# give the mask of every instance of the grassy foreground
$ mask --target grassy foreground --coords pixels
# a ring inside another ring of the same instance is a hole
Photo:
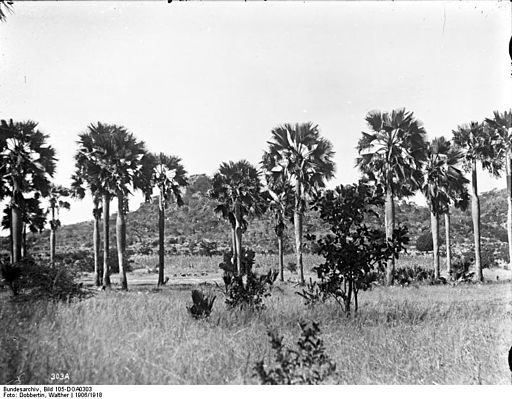
[[[319,322],[327,352],[337,364],[339,376],[328,383],[358,384],[507,384],[511,382],[506,359],[512,340],[512,305],[510,284],[467,285],[455,287],[437,286],[378,288],[362,294],[359,316],[349,318],[345,317],[334,304],[319,305],[312,309],[305,307],[291,285],[283,284],[274,288],[274,293],[267,301],[267,309],[261,312],[230,312],[225,309],[222,293],[218,292],[213,314],[208,321],[195,321],[185,310],[190,301],[190,291],[182,291],[167,287],[159,291],[151,290],[122,292],[118,291],[103,292],[84,302],[65,304],[48,303],[16,304],[3,297],[0,306],[0,322],[3,327],[0,339],[0,383],[49,384],[50,373],[69,373],[70,378],[62,383],[85,384],[256,384],[253,367],[257,360],[274,361],[266,330],[275,327],[284,336],[287,344],[295,344],[300,333],[298,320],[313,320]]]

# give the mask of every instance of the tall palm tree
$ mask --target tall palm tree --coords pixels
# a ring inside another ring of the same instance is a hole
[[[293,188],[289,182],[285,179],[283,175],[277,175],[272,172],[272,161],[269,157],[269,153],[265,153],[261,162],[265,176],[267,185],[265,189],[268,196],[269,207],[272,212],[274,219],[274,229],[278,243],[279,267],[281,281],[284,281],[284,257],[283,244],[284,232],[286,228],[286,219],[293,219]]]
[[[49,208],[48,210],[51,216],[50,223],[50,262],[53,267],[55,260],[56,236],[56,231],[61,224],[59,218],[59,213],[60,209],[70,209],[70,203],[62,199],[70,195],[70,190],[60,185],[51,184],[50,188],[49,197]]]
[[[427,158],[424,167],[424,180],[421,190],[425,196],[431,213],[431,222],[433,243],[435,279],[440,277],[439,246],[439,219],[440,215],[447,213],[449,209],[450,203],[458,198],[460,193],[464,191],[464,187],[469,181],[464,177],[459,165],[463,157],[462,152],[453,148],[450,142],[443,137],[433,139],[426,147]]]
[[[87,133],[80,135],[79,144],[80,157],[86,158],[88,170],[99,184],[99,190],[102,194],[103,216],[104,222],[103,227],[104,245],[103,286],[109,285],[108,255],[110,203],[112,197],[116,197],[118,205],[116,228],[116,238],[121,289],[128,289],[127,282],[125,264],[126,230],[125,216],[126,212],[126,198],[131,192],[131,187],[138,188],[133,184],[138,181],[137,176],[141,174],[142,164],[141,160],[146,153],[144,143],[136,139],[134,135],[121,126],[99,123],[89,125]]]
[[[152,186],[157,187],[159,191],[159,267],[158,286],[164,284],[164,243],[165,211],[166,205],[173,197],[180,207],[183,203],[181,189],[188,185],[187,175],[186,171],[181,163],[181,158],[174,156],[169,156],[161,153],[153,155],[154,163],[152,177]]]
[[[487,125],[494,133],[500,142],[501,158],[504,159],[505,165],[507,188],[507,202],[508,206],[507,221],[508,242],[509,252],[509,262],[512,266],[512,110],[502,112],[494,111],[493,118],[486,118],[485,122]]]
[[[79,150],[75,155],[75,172],[72,176],[71,191],[72,198],[83,199],[86,193],[86,185],[93,199],[93,241],[94,263],[94,280],[96,286],[102,286],[103,269],[100,263],[100,243],[101,239],[100,230],[100,222],[102,214],[102,194],[100,190],[101,183],[96,180],[98,176],[95,176],[88,172],[88,160]],[[108,285],[111,284],[108,276]]]
[[[471,171],[472,210],[475,250],[475,259],[476,277],[478,281],[483,281],[483,277],[481,261],[480,206],[477,182],[477,162],[481,163],[483,169],[496,176],[499,176],[503,162],[499,155],[500,146],[499,141],[494,132],[490,129],[485,129],[483,124],[478,122],[472,122],[468,124],[460,125],[453,132],[453,142],[463,152],[464,156],[463,160],[464,168],[467,172]]]
[[[233,250],[233,263],[236,263],[237,270],[237,274],[240,275],[245,271],[242,268],[242,235],[245,231],[248,223],[247,220],[248,216],[262,213],[261,186],[257,169],[245,160],[235,162],[222,163],[212,179],[212,187],[209,192],[209,197],[217,201],[215,212],[220,214],[230,222],[232,230]]]
[[[48,136],[38,130],[36,122],[30,121],[13,123],[12,118],[8,123],[5,119],[0,121],[0,147],[1,151],[0,158],[0,201],[6,197],[10,198],[10,202],[12,229],[11,233],[13,252],[12,260],[14,264],[22,259],[22,255],[23,204],[31,198],[37,199],[49,195],[50,181],[55,171],[56,160],[54,148],[47,144]]]
[[[357,146],[359,155],[356,159],[356,163],[367,179],[381,185],[384,189],[386,197],[385,202],[385,227],[387,240],[392,240],[395,227],[395,198],[411,197],[421,186],[422,178],[421,166],[425,158],[426,134],[421,122],[416,119],[412,112],[407,112],[403,109],[397,109],[390,113],[377,111],[369,112],[365,119],[371,132],[363,132]],[[387,285],[393,284],[394,258],[387,263],[386,280]]]
[[[35,197],[29,198],[23,198],[19,205],[21,212],[23,224],[22,233],[22,239],[21,252],[22,258],[28,257],[27,239],[26,235],[27,231],[27,226],[31,233],[39,233],[43,231],[46,223],[46,215],[44,211],[41,207],[41,202],[39,197],[37,194]],[[4,215],[2,219],[2,228],[7,230],[11,233],[10,246],[10,256],[11,262],[13,261],[14,251],[12,240],[12,210],[9,204],[4,209]]]
[[[325,182],[334,176],[335,166],[333,159],[334,153],[331,142],[321,136],[317,125],[308,122],[300,124],[285,124],[271,130],[271,139],[268,143],[269,148],[265,156],[268,164],[267,168],[273,173],[282,175],[284,179],[290,181],[294,188],[295,203],[294,210],[294,224],[297,264],[300,271],[300,280],[301,284],[305,283],[303,268],[303,218],[309,197],[319,189],[325,187]]]

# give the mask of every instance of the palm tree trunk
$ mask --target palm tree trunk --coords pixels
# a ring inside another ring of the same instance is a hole
[[[99,225],[100,221],[99,208],[98,200],[94,200],[94,206],[93,215],[94,219],[93,226],[93,240],[94,262],[94,280],[96,286],[100,286],[101,284],[100,256],[100,238]]]
[[[284,265],[283,246],[283,235],[281,234],[277,236],[278,242],[279,263],[280,276],[280,280],[284,282]]]
[[[243,270],[242,265],[242,235],[241,216],[241,212],[240,205],[237,201],[235,204],[235,247],[236,251],[237,269],[237,275],[241,275],[248,272],[247,270]]]
[[[303,235],[303,221],[302,206],[301,202],[302,198],[302,190],[300,181],[297,181],[295,188],[295,200],[294,223],[294,227],[296,247],[296,257],[297,267],[299,268],[300,276],[300,285],[305,283],[303,268],[303,257],[302,253]]]
[[[440,270],[439,247],[439,216],[431,211],[431,225],[433,244],[434,269],[434,278],[439,280],[440,274]]]
[[[386,192],[385,209],[385,221],[386,239],[389,240],[393,238],[394,229],[395,225],[395,213],[394,200],[393,195],[391,189],[388,188]],[[389,286],[393,284],[394,277],[395,261],[393,257],[387,261],[386,276],[386,285]]]
[[[50,262],[51,266],[54,266],[55,262],[55,248],[56,244],[55,239],[55,228],[56,230],[55,221],[55,209],[53,205],[51,208],[51,220],[50,241]]]
[[[13,198],[14,200],[11,207],[12,238],[13,252],[13,263],[21,261],[22,257],[21,248],[22,250],[22,238],[23,220],[20,208],[19,208],[15,202],[15,198],[20,195],[15,184],[14,189]]]
[[[159,286],[164,284],[164,233],[165,225],[164,227],[165,221],[165,208],[163,191],[160,189],[159,202],[159,225],[158,223],[159,231],[159,270],[158,281],[157,285]]]
[[[125,266],[125,236],[126,226],[124,208],[124,196],[122,192],[119,192],[117,196],[118,208],[116,223],[116,238],[118,258],[119,271],[121,290],[128,290],[126,273]]]
[[[477,177],[476,160],[474,160],[472,167],[472,217],[474,233],[475,253],[475,265],[476,277],[478,281],[483,281],[483,277],[481,265],[481,247],[480,238],[481,240],[480,231],[480,206],[477,185]]]
[[[22,236],[22,258],[26,258],[28,256],[27,243],[27,238],[26,223],[23,223]]]
[[[109,234],[110,204],[110,194],[103,194],[103,239],[104,243],[103,248],[103,288],[110,287],[111,283],[110,281],[109,258]]]
[[[233,265],[236,265],[237,260],[236,241],[236,222],[232,222],[234,223],[231,223],[231,229],[232,249],[232,256],[231,261]]]
[[[451,242],[450,233],[451,235],[450,228],[450,211],[448,210],[445,214],[445,228],[446,250],[446,265],[447,275],[450,276],[452,271],[451,268]]]
[[[512,159],[512,155],[510,150],[508,150],[506,156],[506,170],[507,192],[507,200],[508,206],[507,221],[507,225],[509,257],[509,265],[512,266],[512,163],[511,165]]]

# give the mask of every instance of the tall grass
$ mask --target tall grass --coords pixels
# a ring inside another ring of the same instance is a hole
[[[103,292],[86,301],[66,304],[42,302],[23,305],[4,300],[0,305],[0,319],[4,330],[0,338],[0,383],[49,384],[50,373],[69,373],[71,384],[227,384],[258,383],[253,371],[254,362],[261,359],[270,362],[273,356],[266,332],[268,328],[274,328],[284,335],[287,343],[295,343],[300,333],[298,320],[313,320],[320,323],[321,334],[330,357],[338,364],[339,377],[329,382],[348,384],[501,384],[511,382],[506,357],[512,337],[512,306],[509,286],[504,284],[475,285],[455,287],[381,288],[362,294],[359,315],[347,318],[333,303],[306,308],[289,283],[276,286],[265,310],[256,313],[250,311],[232,312],[226,311],[220,291],[210,320],[198,321],[189,316],[185,306],[191,303],[190,292],[167,288],[157,291]]]

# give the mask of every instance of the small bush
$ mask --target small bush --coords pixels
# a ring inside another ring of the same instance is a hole
[[[433,245],[432,232],[428,231],[419,236],[416,242],[416,248],[417,250],[422,252],[431,251],[433,250]]]
[[[33,261],[25,260],[14,264],[2,264],[1,267],[3,277],[11,289],[14,296],[23,299],[39,299],[68,300],[74,298],[83,298],[90,295],[92,291],[83,288],[82,283],[77,283],[78,273],[75,269],[68,267],[61,263],[57,263],[53,266],[43,263],[36,263]]]
[[[209,294],[205,294],[201,291],[197,290],[192,290],[192,296],[193,304],[191,307],[187,307],[187,309],[192,316],[197,319],[201,319],[208,318],[212,311],[214,302],[216,297]]]
[[[394,280],[396,284],[403,286],[408,285],[413,283],[432,282],[434,279],[434,270],[422,268],[422,267],[416,265],[412,267],[406,267],[396,268],[394,272]]]
[[[268,334],[270,336],[272,348],[275,352],[275,361],[276,365],[273,367],[266,367],[263,360],[256,363],[254,369],[262,384],[269,385],[318,384],[323,382],[327,378],[335,375],[336,371],[336,365],[325,352],[325,348],[322,340],[318,337],[320,330],[317,323],[307,323],[301,322],[300,325],[302,332],[297,344],[297,349],[286,348],[283,344],[283,337],[279,337],[275,332],[269,331]]]
[[[264,308],[263,300],[271,295],[271,289],[278,276],[278,271],[271,270],[265,275],[258,275],[251,271],[244,275],[239,276],[228,273],[224,274],[223,279],[225,286],[226,304],[230,309],[241,308],[250,308],[256,310],[260,310]]]
[[[255,262],[255,253],[252,249],[243,248],[242,255],[242,265],[241,270],[242,274],[246,274],[251,271],[253,266]],[[223,254],[223,262],[219,263],[219,268],[223,269],[225,274],[235,275],[237,273],[237,269],[236,264],[232,263],[233,251],[228,251]]]
[[[454,259],[452,263],[451,272],[451,279],[457,282],[471,282],[474,276],[474,272],[469,272],[469,269],[472,263],[471,259],[465,256],[461,256]]]
[[[322,292],[321,288],[316,281],[314,282],[310,277],[309,282],[306,283],[305,288],[302,289],[302,292],[296,292],[297,295],[301,296],[304,300],[304,304],[307,306],[313,306],[320,302],[325,301],[326,297]]]
[[[287,263],[287,270],[291,272],[291,273],[295,273],[297,270],[297,264],[294,262],[291,261]]]

